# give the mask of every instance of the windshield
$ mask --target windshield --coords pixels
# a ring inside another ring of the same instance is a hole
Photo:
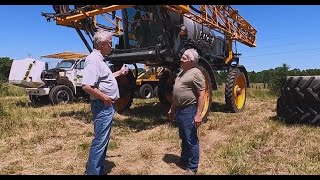
[[[60,63],[58,63],[56,68],[63,69],[70,69],[72,67],[76,60],[65,60],[61,61]]]
[[[128,25],[128,29],[129,43],[131,48],[134,47],[141,48],[139,47],[144,47],[155,46],[157,42],[158,37],[161,35],[163,28],[162,30],[162,25],[161,21],[156,14],[156,11],[154,6],[137,6],[134,8],[127,8]]]

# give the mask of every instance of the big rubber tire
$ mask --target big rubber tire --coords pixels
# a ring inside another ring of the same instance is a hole
[[[201,117],[203,122],[207,122],[207,118],[211,109],[212,99],[212,88],[211,79],[208,71],[203,66],[199,65],[199,69],[202,73],[204,75],[205,81],[205,90],[204,105],[203,112],[202,110]]]
[[[152,86],[148,84],[145,84],[140,87],[139,94],[140,98],[144,99],[148,99],[153,97],[154,94]]]
[[[132,104],[134,96],[134,92],[136,88],[135,81],[136,83],[136,80],[131,70],[129,70],[128,74],[124,76],[120,76],[116,78],[117,80],[118,86],[119,88],[120,98],[116,100],[115,104],[116,106],[116,111],[120,114],[124,112],[125,110],[129,109]]]
[[[154,97],[158,97],[158,86],[156,86],[153,91],[154,93]]]
[[[158,92],[158,97],[161,104],[171,104],[172,102],[172,94],[174,82],[175,76],[173,76],[171,70],[167,69],[165,69],[161,75],[159,79]]]
[[[232,68],[229,72],[226,80],[225,89],[225,100],[227,109],[233,113],[236,113],[241,111],[244,109],[246,100],[246,78],[244,73],[238,68]]]
[[[288,76],[283,79],[283,82],[281,88],[281,94],[277,101],[277,116],[283,119],[287,123],[303,123],[315,125],[320,125],[320,96],[319,98],[320,90],[320,76]]]
[[[64,85],[58,85],[54,87],[53,87],[50,92],[49,94],[49,98],[52,104],[54,105],[61,104],[65,104],[73,102],[74,98],[74,96],[72,90],[68,87]]]

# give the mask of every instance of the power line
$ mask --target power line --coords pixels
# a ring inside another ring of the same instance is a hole
[[[241,58],[249,58],[256,57],[265,56],[279,54],[295,53],[298,53],[306,51],[315,50],[320,50],[320,48],[313,48],[311,49],[297,50],[287,51],[281,52],[271,53],[256,55],[248,56],[244,56]]]
[[[303,45],[303,43],[308,43],[310,42],[302,41],[296,41],[294,42],[281,43],[277,43],[267,46],[257,47],[257,49],[266,49],[270,48],[281,47],[295,45]]]

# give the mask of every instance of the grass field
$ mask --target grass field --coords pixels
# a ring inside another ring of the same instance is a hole
[[[287,125],[276,119],[276,97],[266,89],[260,88],[249,88],[245,111],[235,114],[225,112],[223,87],[214,93],[212,110],[209,115],[209,121],[201,125],[199,129],[200,147],[200,161],[198,173],[206,175],[253,174],[320,174],[320,128],[304,125]],[[84,103],[74,103],[70,105],[66,105],[35,107],[30,106],[28,96],[16,94],[0,97],[0,174],[84,174],[88,153],[93,135],[93,126],[91,120],[92,116],[88,104]],[[107,174],[182,174],[183,170],[177,166],[180,152],[180,142],[178,136],[178,130],[173,123],[166,120],[166,115],[168,108],[160,105],[157,98],[145,100],[135,99],[131,109],[122,115],[116,114],[106,161],[108,165]]]

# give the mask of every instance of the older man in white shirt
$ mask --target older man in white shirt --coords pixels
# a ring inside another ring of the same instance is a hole
[[[104,56],[111,53],[112,45],[112,33],[105,31],[99,31],[94,34],[93,40],[94,50],[86,57],[84,72],[82,82],[84,92],[85,90],[90,95],[91,105],[91,109],[94,121],[94,137],[91,146],[86,169],[86,175],[101,175],[105,174],[105,159],[108,146],[115,108],[114,103],[119,97],[119,91],[117,82],[115,77],[127,74],[129,70],[124,66],[118,71],[113,73],[104,61]]]

